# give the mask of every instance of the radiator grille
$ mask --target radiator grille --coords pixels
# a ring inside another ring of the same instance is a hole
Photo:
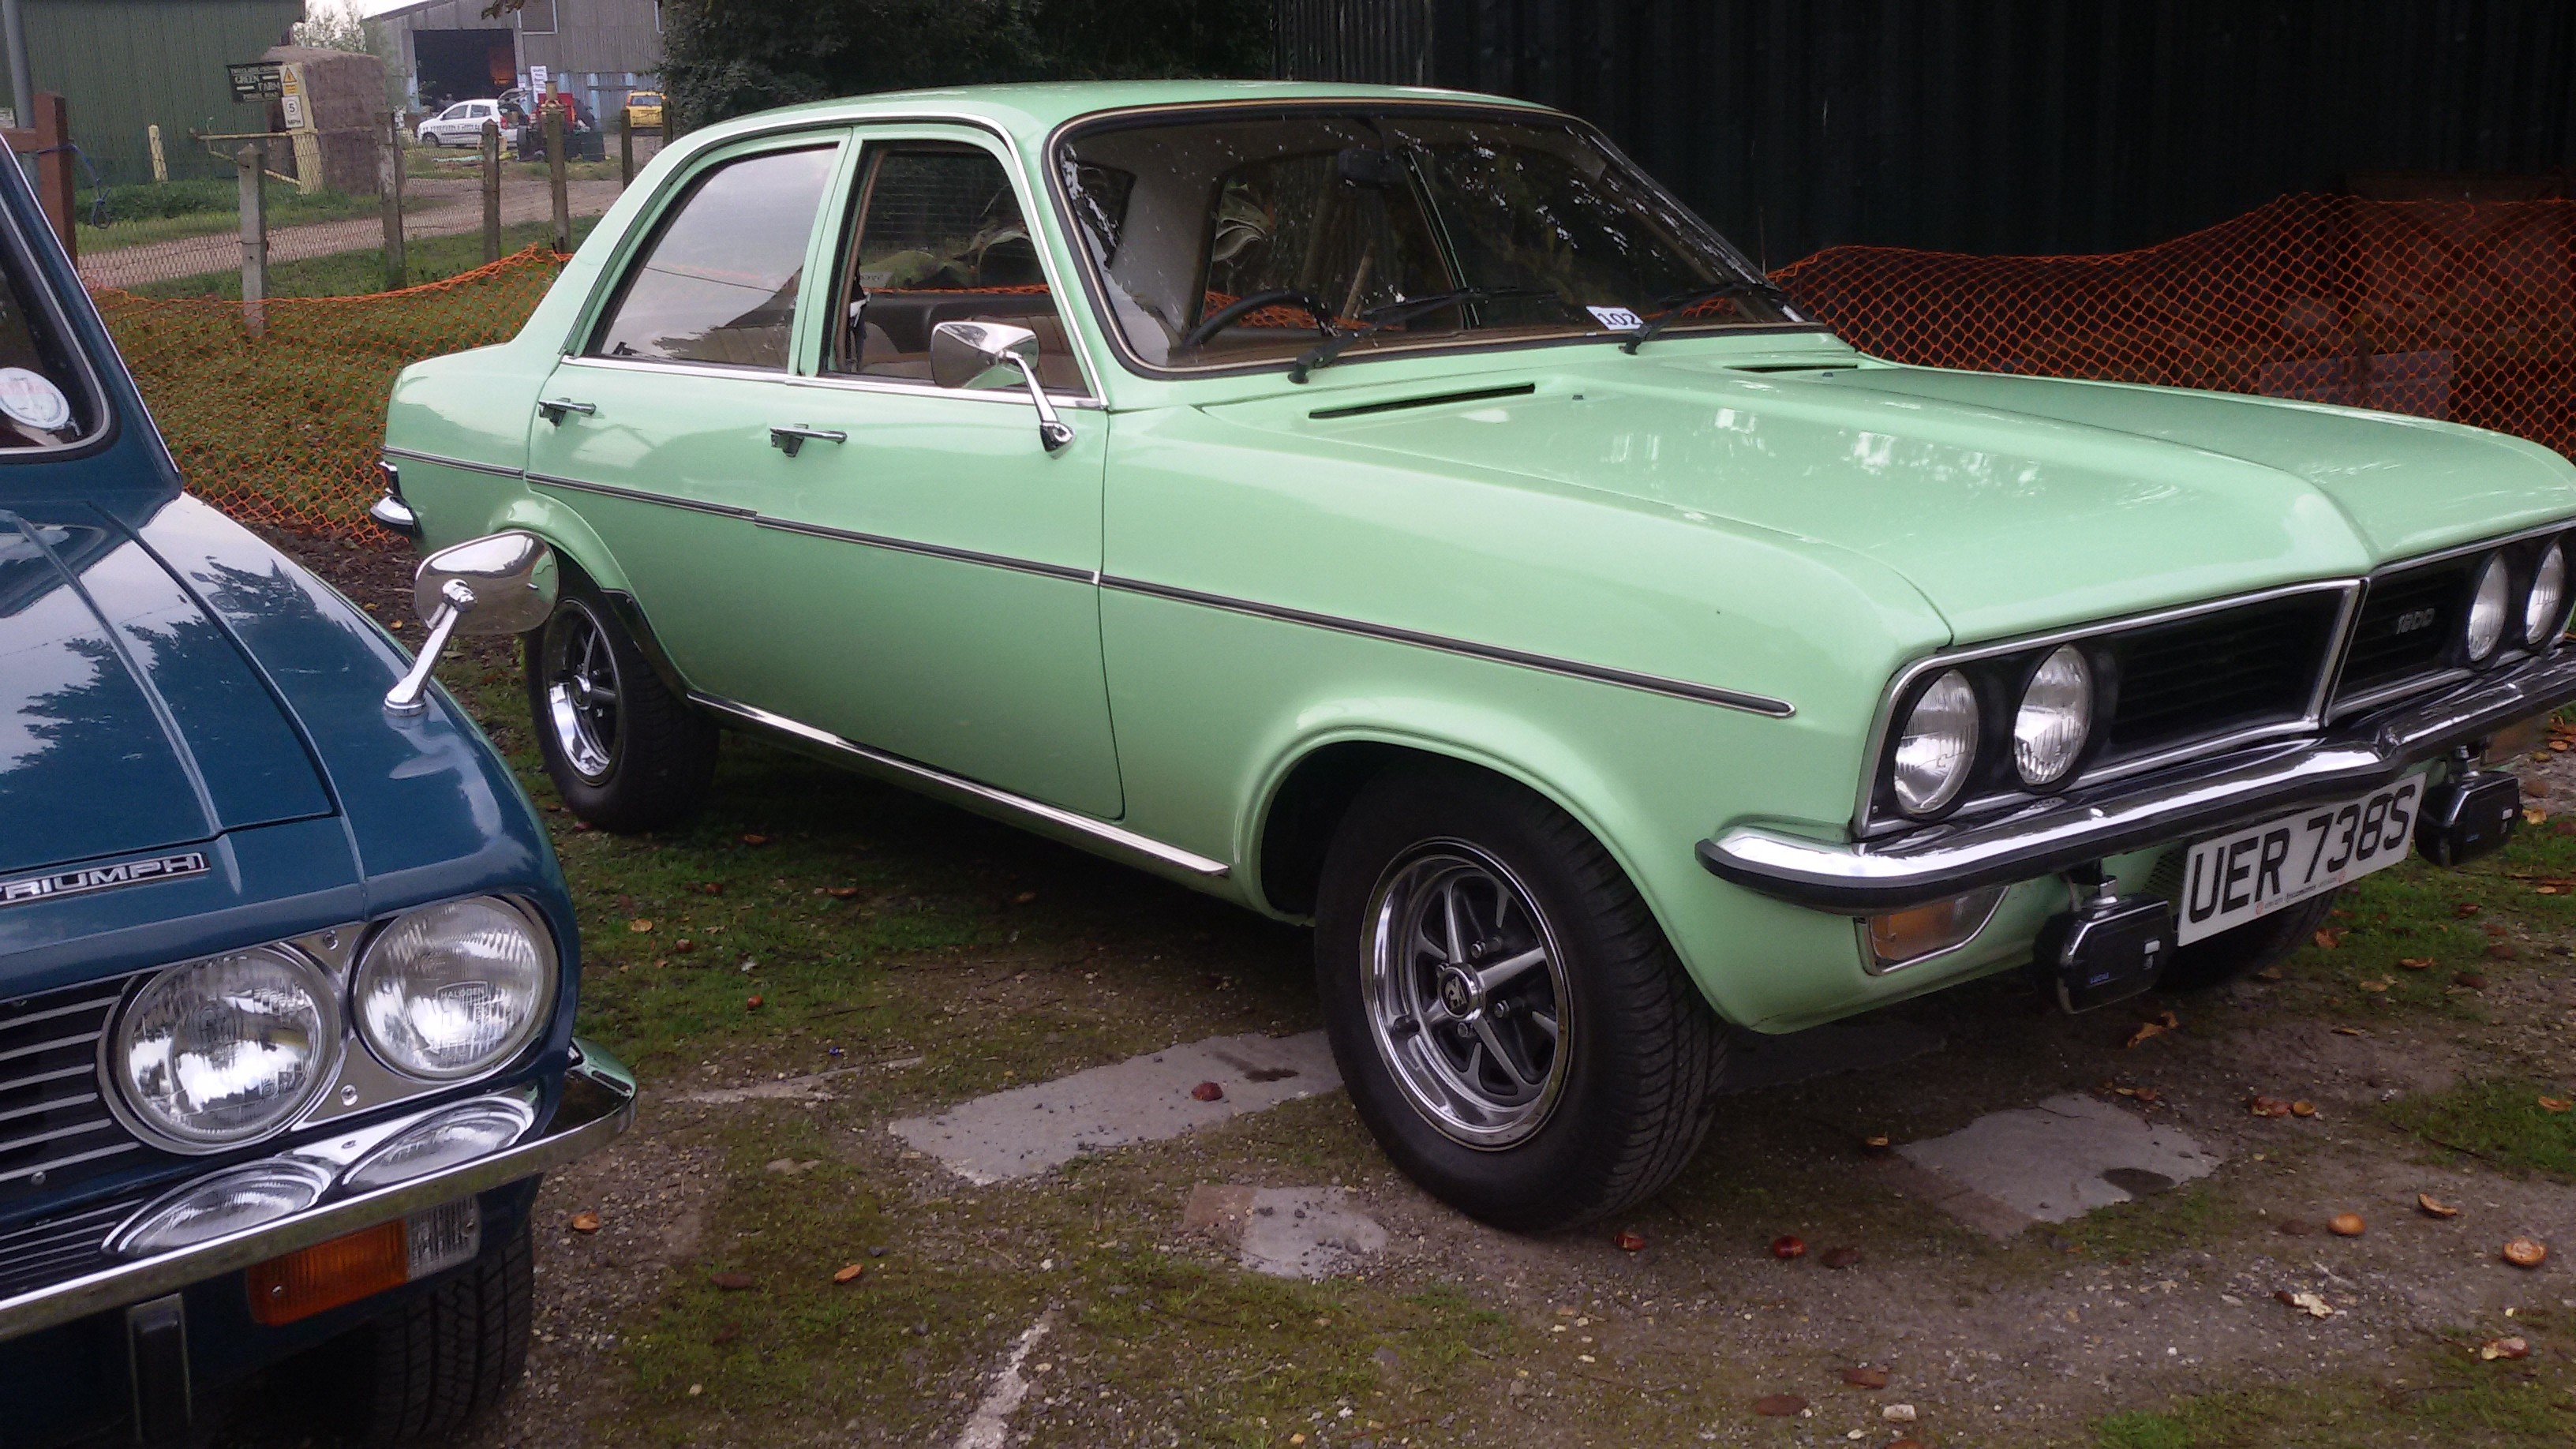
[[[2340,697],[2355,697],[2431,675],[2448,666],[2450,646],[2459,636],[2473,569],[2483,561],[2473,555],[2388,575],[2372,582],[2359,614],[2338,692]]]
[[[2330,650],[2344,595],[2320,590],[2188,617],[2108,636],[2103,643],[2116,664],[2117,691],[2099,763],[2114,764],[2252,728],[2302,719],[2313,700]]]
[[[29,1197],[55,1194],[70,1181],[122,1166],[144,1148],[111,1115],[101,1096],[96,1066],[98,1039],[121,993],[122,981],[97,982],[0,1004],[0,1209]]]
[[[0,1234],[0,1300],[108,1266],[110,1260],[103,1247],[107,1236],[146,1200],[132,1196]]]

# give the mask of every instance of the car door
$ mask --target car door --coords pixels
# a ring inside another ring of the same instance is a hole
[[[1097,590],[1107,415],[1097,411],[1056,310],[1062,299],[1031,235],[1021,189],[989,135],[965,127],[862,128],[836,251],[834,289],[807,342],[813,362],[761,421],[802,431],[756,516],[760,585],[778,599],[776,618],[762,639],[767,707],[832,733],[1032,798],[1103,818],[1119,814],[1121,795],[1102,665]],[[1017,374],[998,369],[971,388],[942,389],[929,378],[929,329],[951,319],[1027,325],[1039,334],[1040,371],[1074,435],[1058,450],[1042,444],[1035,407]]]
[[[668,198],[605,268],[599,295],[541,393],[529,425],[528,482],[575,511],[600,539],[668,656],[694,687],[723,697],[758,702],[767,695],[755,641],[792,624],[776,591],[760,584],[751,520],[786,482],[787,457],[770,445],[768,426],[796,410],[788,379],[797,304],[826,198],[834,194],[846,134],[835,128],[717,149],[664,193]]]

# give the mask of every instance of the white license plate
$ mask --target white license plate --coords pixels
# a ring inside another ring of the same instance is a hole
[[[2183,945],[2237,926],[2407,859],[2425,777],[2419,774],[2351,800],[2324,803],[2188,847],[2176,942]]]

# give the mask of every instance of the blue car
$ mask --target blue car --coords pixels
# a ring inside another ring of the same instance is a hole
[[[632,1078],[571,1034],[579,953],[573,910],[545,832],[512,775],[465,714],[427,679],[436,652],[454,635],[524,631],[552,609],[555,565],[541,543],[517,533],[473,540],[422,561],[418,589],[431,630],[417,662],[343,597],[243,528],[191,497],[16,167],[0,167],[0,1442],[15,1447],[109,1436],[154,1444],[201,1433],[233,1384],[292,1355],[317,1354],[298,1394],[334,1400],[362,1439],[443,1436],[506,1392],[521,1374],[532,1320],[531,1210],[541,1173],[606,1143],[632,1120]]]

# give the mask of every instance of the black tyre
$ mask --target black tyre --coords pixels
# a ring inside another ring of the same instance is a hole
[[[612,609],[585,583],[568,575],[554,613],[525,643],[529,710],[549,774],[572,813],[600,828],[624,832],[658,828],[686,819],[701,807],[714,771],[719,733],[714,724],[667,688]]]
[[[1706,1132],[1727,1037],[1622,871],[1579,824],[1531,791],[1463,767],[1389,771],[1364,789],[1337,830],[1318,889],[1316,954],[1326,1022],[1343,1078],[1361,1117],[1396,1164],[1432,1194],[1469,1215],[1505,1229],[1540,1232],[1593,1220],[1652,1196],[1684,1166]]]
[[[373,1446],[447,1439],[497,1403],[523,1376],[533,1317],[533,1246],[525,1218],[503,1247],[450,1274],[396,1312],[354,1332],[335,1345],[338,1388],[344,1392],[345,1429],[356,1442]]]
[[[2337,892],[2329,892],[2178,949],[2157,983],[2163,990],[2192,991],[2210,989],[2281,961],[2306,944],[2327,919]]]

